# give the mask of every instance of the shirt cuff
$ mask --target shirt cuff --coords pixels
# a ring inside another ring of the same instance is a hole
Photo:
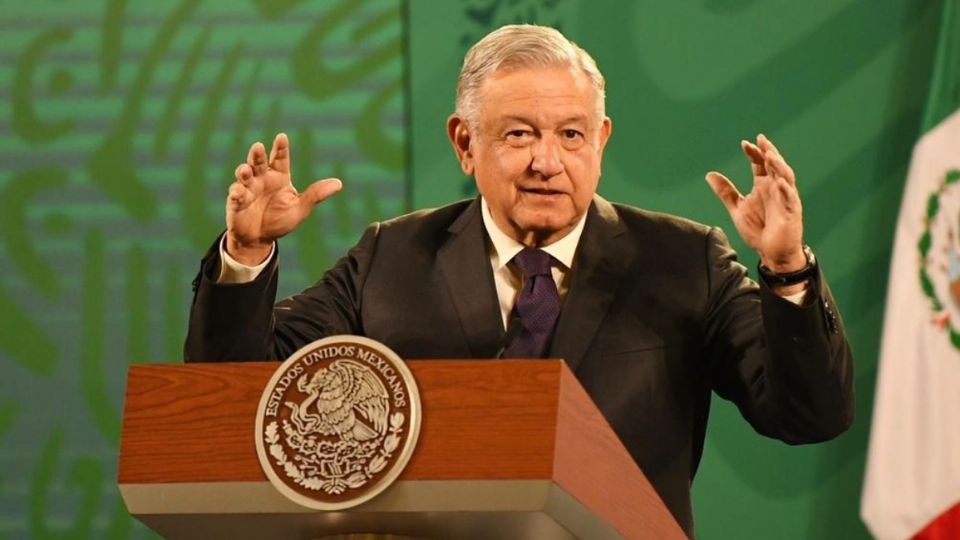
[[[226,235],[223,235],[219,247],[221,268],[217,283],[220,284],[235,284],[248,283],[255,280],[269,263],[273,256],[276,248],[276,241],[271,247],[270,255],[261,263],[255,266],[249,266],[239,262],[234,259],[227,253],[225,245]]]
[[[807,288],[797,293],[791,295],[783,296],[784,299],[796,305],[804,305],[810,287]],[[272,256],[272,250],[271,253]]]

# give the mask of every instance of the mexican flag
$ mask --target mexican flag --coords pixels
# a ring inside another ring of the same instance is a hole
[[[913,153],[895,236],[866,470],[861,503],[861,516],[873,535],[880,539],[960,539],[960,0],[945,0],[934,73],[921,134]]]

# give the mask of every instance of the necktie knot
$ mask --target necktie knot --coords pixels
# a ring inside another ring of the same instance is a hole
[[[513,260],[525,278],[541,275],[551,276],[551,255],[544,251],[537,248],[526,247],[513,257]]]

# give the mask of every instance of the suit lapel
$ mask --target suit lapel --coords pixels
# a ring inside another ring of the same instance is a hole
[[[625,227],[611,204],[599,196],[595,196],[589,212],[573,263],[571,284],[563,305],[549,357],[564,358],[570,366],[575,371],[593,340],[614,298],[625,271],[633,257],[634,248],[628,240]]]
[[[494,355],[502,345],[505,336],[487,248],[487,241],[482,220],[479,198],[476,198],[448,229],[450,237],[440,249],[438,256],[438,262],[447,289],[456,311],[472,357],[477,358],[488,358]]]

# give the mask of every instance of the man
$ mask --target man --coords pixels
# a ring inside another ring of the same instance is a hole
[[[590,56],[553,29],[525,25],[500,28],[476,44],[467,55],[458,83],[456,111],[448,120],[448,134],[464,173],[475,178],[481,197],[371,225],[358,244],[314,286],[273,306],[277,280],[277,239],[294,230],[316,204],[342,188],[339,179],[320,180],[298,194],[290,181],[290,146],[283,133],[276,138],[268,160],[263,144],[256,143],[238,169],[227,200],[227,232],[202,262],[185,352],[187,361],[282,359],[309,342],[330,334],[359,333],[383,342],[404,358],[521,357],[564,357],[686,532],[693,535],[690,485],[701,456],[711,391],[735,402],[756,431],[794,444],[827,440],[847,429],[853,417],[851,355],[829,290],[802,238],[802,210],[793,172],[770,140],[740,143],[753,168],[754,189],[743,197],[728,178],[713,171],[706,176],[748,245],[759,252],[764,277],[760,286],[750,280],[721,231],[678,218],[609,203],[595,194],[612,123],[604,113],[604,80]]]

